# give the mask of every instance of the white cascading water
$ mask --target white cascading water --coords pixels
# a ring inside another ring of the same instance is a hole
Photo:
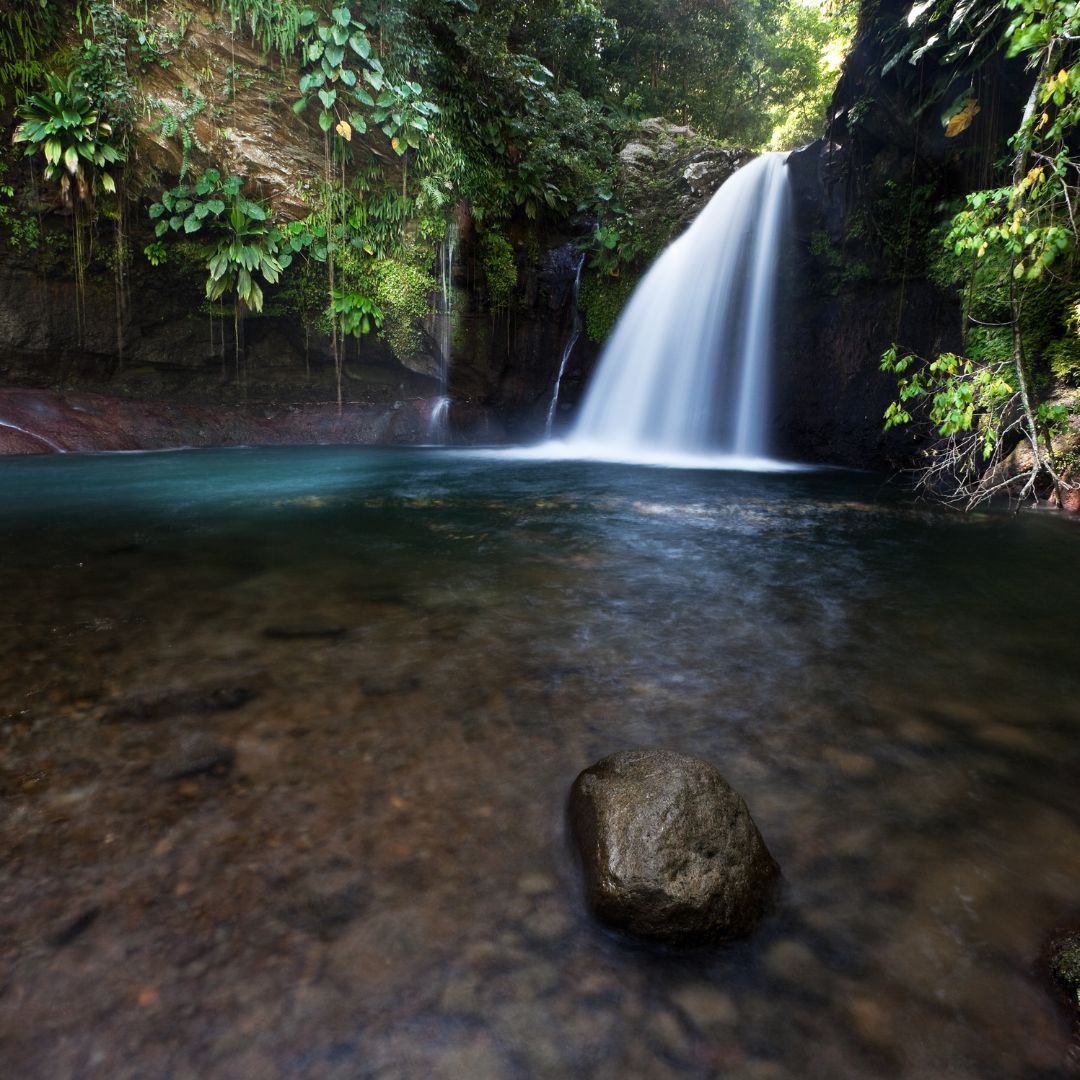
[[[582,332],[582,320],[579,305],[580,284],[586,257],[584,253],[579,256],[572,292],[572,315],[571,332],[563,351],[554,386],[552,397],[546,417],[545,434],[547,438],[551,437],[559,401],[560,389],[568,363]]]
[[[44,436],[21,427],[13,423],[0,420],[0,427],[7,429],[26,436],[39,442],[57,452],[62,453],[66,453],[66,451],[56,443]]]
[[[768,153],[753,160],[726,180],[689,229],[663,252],[632,295],[605,348],[567,443],[574,456],[661,462],[682,457],[715,457],[766,462],[769,450],[767,423],[777,275],[783,242],[789,232],[789,193],[784,153]]]
[[[439,255],[440,301],[432,315],[433,332],[439,346],[439,378],[441,394],[433,401],[427,436],[429,442],[444,446],[449,440],[449,412],[450,400],[448,393],[452,351],[454,284],[454,267],[458,238],[458,224],[455,217],[448,226],[446,236],[441,246]]]

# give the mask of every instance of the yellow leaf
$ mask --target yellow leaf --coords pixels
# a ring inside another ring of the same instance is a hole
[[[400,145],[400,141],[397,137],[393,137],[391,141],[392,148],[396,151]]]
[[[982,109],[976,101],[972,100],[962,109],[951,117],[946,126],[944,134],[948,138],[952,138],[960,134],[970,126],[974,118]]]
[[[351,141],[352,135],[352,129],[349,123],[342,119],[336,126],[335,131],[347,141]]]
[[[1049,116],[1045,111],[1041,116],[1040,120],[1035,130],[1040,130],[1044,127],[1049,123]]]

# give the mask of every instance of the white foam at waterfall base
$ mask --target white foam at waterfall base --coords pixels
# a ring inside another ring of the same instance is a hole
[[[783,152],[759,156],[727,179],[689,229],[662,254],[633,293],[602,354],[575,425],[562,448],[546,447],[550,455],[686,467],[775,468],[782,465],[771,458],[768,422],[777,299],[777,273],[788,226],[790,197]]]
[[[474,459],[484,457],[505,460],[546,462],[557,461],[593,461],[664,468],[772,472],[818,471],[822,466],[804,464],[768,457],[757,457],[716,452],[691,453],[658,451],[646,448],[636,452],[631,448],[614,447],[604,443],[593,444],[560,440],[551,440],[531,446],[474,448],[460,451],[461,456]]]

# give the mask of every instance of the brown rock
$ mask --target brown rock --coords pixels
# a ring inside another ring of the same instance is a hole
[[[770,905],[781,875],[741,797],[729,786],[714,766],[694,757],[665,750],[649,749],[614,753],[578,775],[570,796],[570,824],[582,857],[588,904],[597,917],[613,928],[643,938],[680,945],[720,941],[748,934]]]

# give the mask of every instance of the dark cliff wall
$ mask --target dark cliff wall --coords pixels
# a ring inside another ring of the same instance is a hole
[[[191,404],[330,402],[336,398],[334,364],[318,312],[325,304],[325,273],[315,266],[305,277],[296,260],[278,288],[267,288],[265,312],[244,317],[245,387],[237,385],[231,315],[206,304],[204,259],[194,249],[169,241],[165,264],[152,266],[143,251],[156,238],[148,206],[185,171],[189,179],[208,168],[245,177],[245,194],[269,205],[277,223],[301,219],[317,208],[324,164],[322,135],[312,117],[295,114],[297,66],[252,44],[243,28],[233,34],[216,0],[173,0],[151,11],[158,42],[154,59],[142,61],[128,48],[129,69],[141,103],[130,142],[119,214],[112,200],[100,200],[95,222],[83,235],[84,293],[76,289],[71,212],[17,146],[0,154],[0,387],[30,387]],[[510,304],[494,312],[469,206],[458,206],[462,238],[456,267],[449,393],[458,400],[452,419],[468,439],[527,437],[542,428],[559,358],[570,330],[577,247],[592,231],[550,218],[502,223],[497,231],[510,239],[518,285]],[[409,235],[411,267],[431,275],[432,289],[407,334],[370,333],[346,347],[344,398],[368,406],[434,401],[441,392],[439,242]],[[375,125],[352,141],[358,169],[379,166],[385,186],[401,184],[401,163]],[[0,99],[0,124],[9,140],[18,118]],[[586,369],[596,349],[582,340],[576,358]],[[65,56],[79,48],[74,36],[58,43]],[[122,235],[126,252],[118,269],[116,235]]]
[[[87,274],[84,326],[77,325],[75,283],[63,257],[39,266],[9,249],[0,253],[0,386],[80,390],[113,396],[190,403],[328,403],[336,397],[330,340],[268,295],[267,314],[243,320],[246,388],[237,386],[231,317],[211,314],[202,298],[202,272],[177,266],[154,268],[136,259],[126,285],[127,303],[119,303],[113,274],[104,266]],[[512,307],[490,311],[472,244],[463,242],[457,264],[449,377],[453,427],[463,440],[525,439],[542,434],[558,363],[573,325],[572,301],[580,238],[559,232],[514,245],[519,285]],[[400,361],[377,334],[346,346],[344,396],[349,401],[386,406],[425,399],[431,402],[442,392],[438,380]],[[430,318],[417,324],[424,355],[407,358],[417,367],[440,349]],[[596,355],[596,345],[581,339],[574,352],[575,370],[582,379]],[[437,290],[430,299],[433,312],[440,302]]]
[[[787,279],[789,325],[785,329],[781,379],[775,405],[781,452],[794,457],[869,468],[907,467],[918,447],[908,433],[882,433],[882,413],[895,394],[895,379],[879,371],[880,356],[893,343],[924,356],[961,347],[961,311],[955,290],[939,284],[933,269],[942,249],[943,228],[964,193],[991,183],[993,166],[1019,119],[1024,93],[1022,69],[997,57],[973,70],[957,68],[955,75],[929,57],[915,66],[905,57],[886,71],[911,4],[883,0],[864,7],[855,43],[830,106],[826,136],[789,157],[796,204],[794,251]],[[948,136],[942,113],[965,92],[973,94],[981,107],[968,129]]]

